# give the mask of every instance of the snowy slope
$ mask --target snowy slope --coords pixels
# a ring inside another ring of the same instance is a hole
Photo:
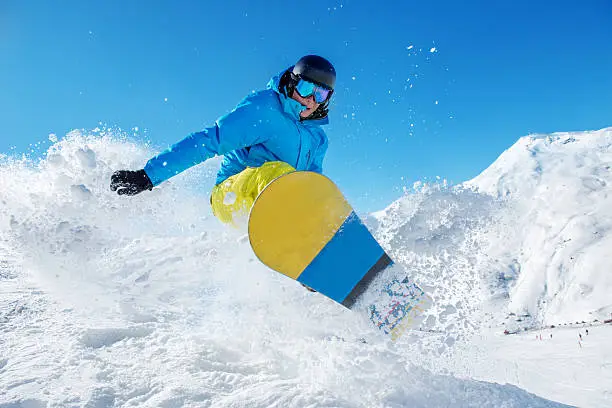
[[[604,331],[603,341],[588,351],[575,342],[581,329],[587,325],[599,326],[612,313],[611,236],[612,214],[612,128],[596,132],[568,133],[523,137],[477,178],[456,187],[416,184],[414,193],[407,195],[373,216],[370,222],[387,249],[415,275],[416,279],[429,287],[436,300],[436,307],[428,318],[426,329],[437,334],[428,347],[455,353],[453,372],[474,377],[508,381],[544,396],[582,406],[612,406],[612,357],[603,345],[609,340],[610,330]],[[517,341],[524,341],[516,335],[497,337],[505,330],[531,339],[534,333],[556,325],[555,330],[571,330],[571,340],[545,353],[532,345],[513,353]],[[580,363],[568,369],[572,357],[566,353],[569,346],[573,355],[591,359],[590,365],[603,387],[593,387],[593,379]],[[518,381],[523,377],[532,377],[527,367],[536,365],[540,371],[559,374],[545,381]],[[512,369],[508,369],[508,355],[514,356]],[[465,364],[466,354],[476,361]]]
[[[152,193],[130,198],[118,198],[108,190],[108,177],[115,168],[139,166],[150,153],[137,145],[116,140],[100,131],[93,137],[84,137],[77,133],[54,145],[40,164],[6,158],[0,164],[2,272],[1,310],[0,407],[108,407],[112,406],[275,407],[333,406],[338,407],[417,406],[558,406],[510,385],[499,385],[434,373],[416,363],[406,349],[377,334],[364,319],[341,308],[260,265],[240,236],[224,229],[210,216],[206,195],[188,188],[193,180],[204,180],[211,186],[215,162],[184,175]]]
[[[582,407],[605,407],[612,406],[612,350],[609,343],[612,338],[612,325],[582,324],[577,326],[548,328],[506,336],[497,329],[484,330],[477,336],[472,339],[469,349],[456,354],[467,354],[471,360],[471,364],[456,372],[457,375],[499,382],[508,382],[529,391],[554,400]],[[473,350],[479,350],[476,355]]]
[[[508,247],[494,258],[488,255],[506,236],[521,244],[520,234],[505,234],[497,223],[517,214],[509,201],[466,189],[425,186],[368,220],[391,253],[435,296],[437,302],[423,330],[411,333],[395,344],[375,331],[363,316],[347,311],[260,265],[238,232],[229,231],[211,217],[207,197],[218,163],[212,162],[184,174],[152,192],[133,197],[118,197],[108,190],[108,178],[113,169],[140,167],[151,152],[101,129],[86,137],[77,132],[51,147],[41,163],[0,157],[0,407],[287,407],[562,407],[552,400],[580,406],[603,406],[610,401],[610,356],[597,348],[612,340],[612,334],[605,326],[592,333],[597,342],[585,343],[583,351],[587,362],[600,361],[598,376],[584,376],[584,367],[567,367],[564,346],[544,356],[537,347],[525,347],[532,334],[500,336],[513,296],[525,267],[517,268],[513,279],[498,278],[514,263],[525,262]],[[525,359],[559,373],[559,385],[507,361]]]

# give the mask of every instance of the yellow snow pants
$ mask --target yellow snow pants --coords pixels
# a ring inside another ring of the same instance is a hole
[[[224,223],[229,224],[239,228],[247,225],[249,212],[255,200],[263,189],[273,180],[285,174],[295,171],[295,168],[285,162],[277,161],[263,163],[260,167],[249,167],[241,172],[230,177],[213,188],[211,196],[211,203],[213,214]]]

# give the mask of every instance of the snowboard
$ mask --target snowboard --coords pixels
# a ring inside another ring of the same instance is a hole
[[[254,202],[249,214],[248,227],[249,242],[256,256],[267,266],[299,282],[349,309],[365,309],[374,325],[395,340],[408,328],[414,328],[420,323],[424,311],[432,302],[431,298],[407,276],[406,271],[392,260],[372,235],[335,184],[327,177],[315,172],[297,171],[279,177],[267,185]]]

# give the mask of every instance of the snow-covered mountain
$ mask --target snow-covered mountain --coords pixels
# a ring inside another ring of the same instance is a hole
[[[509,310],[518,314],[526,312],[538,315],[541,322],[546,324],[610,318],[612,311],[612,252],[612,128],[595,132],[575,133],[558,133],[550,135],[534,135],[522,138],[483,173],[468,183],[482,192],[506,199],[512,211],[508,211],[504,220],[508,229],[500,232],[501,240],[495,253],[500,259],[511,260],[516,280],[510,293]]]
[[[607,313],[605,271],[606,261],[604,247],[610,218],[606,214],[609,154],[610,131],[522,139],[478,178],[458,188],[424,185],[367,220],[385,247],[437,300],[421,331],[413,331],[394,344],[374,330],[364,317],[344,309],[260,265],[238,232],[228,231],[211,216],[206,197],[218,163],[211,162],[178,176],[161,188],[133,197],[119,197],[108,190],[108,177],[114,169],[139,167],[151,153],[141,145],[127,142],[113,133],[98,130],[87,136],[75,132],[53,145],[40,163],[2,156],[0,165],[0,407],[308,407],[543,407],[562,406],[554,401],[583,406],[605,406],[612,396],[612,354],[604,347],[612,338],[612,327],[591,325],[589,337],[576,344],[577,326],[544,333],[544,340],[534,339],[534,333],[502,335],[505,327],[540,327],[555,320],[601,318]],[[567,364],[577,361],[598,369],[595,374]],[[556,183],[567,175],[563,189]],[[568,355],[580,347],[580,357]],[[557,375],[551,380],[541,370]]]
[[[400,258],[417,257],[422,261],[425,254],[432,252],[435,256],[427,261],[434,262],[442,255],[456,258],[460,252],[465,259],[472,258],[468,265],[479,267],[479,276],[474,276],[474,267],[458,278],[464,283],[473,279],[485,281],[488,291],[497,297],[506,298],[508,314],[526,317],[531,324],[550,325],[569,322],[610,319],[612,311],[612,275],[608,272],[612,264],[612,233],[612,128],[594,132],[533,135],[522,138],[478,177],[455,188],[417,185],[417,193],[406,196],[375,215],[380,226],[379,235]],[[444,272],[449,265],[447,261],[439,266],[433,286],[439,287],[450,279],[455,279],[456,270]],[[431,266],[415,267],[427,276]]]

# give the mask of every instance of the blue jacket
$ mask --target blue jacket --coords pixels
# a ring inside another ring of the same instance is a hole
[[[217,175],[216,185],[249,167],[258,167],[269,161],[284,161],[298,170],[322,172],[322,162],[328,146],[327,136],[320,126],[328,123],[327,117],[317,120],[300,121],[299,113],[305,109],[300,103],[278,92],[280,75],[272,78],[265,90],[254,93],[242,100],[234,110],[218,119],[213,126],[190,135],[148,161],[144,169],[155,186],[175,175],[216,155],[224,155],[221,167]]]

